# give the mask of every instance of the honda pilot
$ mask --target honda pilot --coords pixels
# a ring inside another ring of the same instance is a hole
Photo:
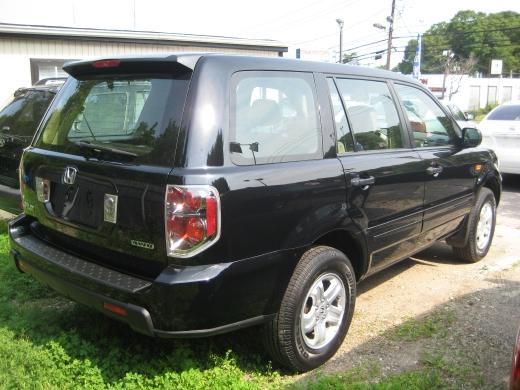
[[[68,297],[127,324],[136,331],[151,336],[172,338],[210,336],[251,326],[261,326],[266,347],[277,362],[299,372],[315,368],[330,358],[342,344],[353,316],[357,282],[445,238],[463,261],[477,262],[489,252],[502,185],[495,153],[478,146],[482,138],[475,128],[461,128],[425,87],[403,75],[374,69],[295,60],[203,54],[176,54],[74,62],[63,67],[70,76],[47,112],[30,147],[23,154],[19,177],[25,212],[9,224],[11,253],[17,268]]]

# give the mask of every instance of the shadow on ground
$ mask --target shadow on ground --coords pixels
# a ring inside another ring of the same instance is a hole
[[[298,387],[311,388],[335,388],[336,383],[340,383],[340,388],[348,388],[349,381],[373,382],[379,378],[398,376],[402,372],[417,374],[417,382],[410,383],[407,374],[392,383],[389,388],[399,388],[411,386],[415,388],[480,388],[485,389],[506,387],[511,365],[512,350],[517,328],[520,323],[520,313],[518,309],[518,299],[520,295],[520,282],[496,278],[487,280],[492,287],[461,296],[440,305],[420,316],[410,319],[403,324],[394,327],[347,352],[335,356],[334,360],[294,384]],[[338,382],[329,378],[338,378],[338,374],[342,380]],[[354,370],[355,375],[349,374],[349,370]]]

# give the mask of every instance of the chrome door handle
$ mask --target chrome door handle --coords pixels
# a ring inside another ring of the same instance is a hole
[[[370,176],[366,178],[363,178],[355,177],[350,180],[352,186],[360,186],[362,187],[374,184],[375,182],[375,178],[371,176]]]
[[[443,167],[439,166],[431,166],[427,168],[427,173],[435,177],[436,177],[443,171]]]

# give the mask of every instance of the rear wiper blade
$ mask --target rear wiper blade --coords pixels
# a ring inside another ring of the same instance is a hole
[[[132,152],[127,151],[119,149],[112,147],[101,145],[95,143],[91,143],[90,141],[81,140],[79,141],[72,142],[76,145],[83,148],[87,148],[96,151],[106,151],[121,155],[132,157],[138,157],[138,155]]]

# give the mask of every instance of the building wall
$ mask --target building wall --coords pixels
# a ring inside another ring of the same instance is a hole
[[[447,77],[445,85],[446,89],[444,101],[450,101],[456,104],[464,111],[471,110],[478,108],[483,108],[492,103],[499,104],[509,100],[520,100],[520,78],[499,77],[487,78],[476,78],[467,76],[451,75]],[[434,91],[435,95],[440,98],[443,82],[443,74],[435,74],[433,75],[421,75],[421,80],[426,82],[426,86]],[[450,92],[453,93],[450,100],[449,98]]]
[[[260,56],[277,56],[278,52],[270,50],[263,50],[203,47],[199,46],[180,46],[164,44],[150,44],[144,43],[93,41],[76,40],[42,39],[10,37],[0,37],[0,106],[17,88],[31,85],[31,74],[30,59],[83,59],[92,57],[126,55],[131,54],[159,53],[168,52],[209,52],[230,53]]]

